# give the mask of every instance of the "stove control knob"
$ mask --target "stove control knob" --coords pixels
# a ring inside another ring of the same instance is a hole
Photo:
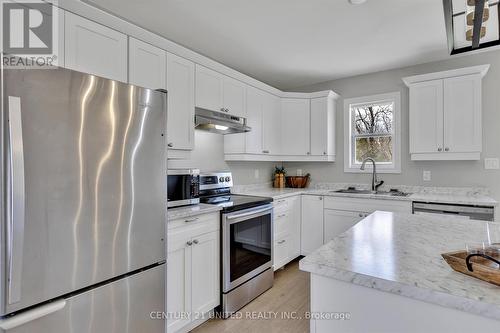
[[[228,182],[232,179],[229,177],[225,177],[225,181]]]
[[[220,183],[224,182],[224,177],[220,177],[219,180],[219,182],[222,182]]]

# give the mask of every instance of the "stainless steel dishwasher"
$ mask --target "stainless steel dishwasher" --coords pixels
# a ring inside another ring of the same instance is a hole
[[[433,203],[417,202],[413,202],[413,214],[428,215],[444,215],[453,216],[465,219],[469,219],[489,221],[494,221],[494,208],[485,206],[459,205],[455,204]]]

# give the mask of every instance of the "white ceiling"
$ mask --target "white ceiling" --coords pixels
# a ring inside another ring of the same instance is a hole
[[[350,5],[347,0],[143,0],[87,0],[136,24],[264,82],[281,89],[288,89],[339,78],[444,59],[448,57],[442,0],[369,0],[363,5]]]

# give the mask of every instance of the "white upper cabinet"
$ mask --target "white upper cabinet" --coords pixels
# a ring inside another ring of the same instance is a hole
[[[129,38],[129,83],[140,86],[152,89],[166,89],[166,78],[167,52],[152,45],[133,38]]]
[[[330,93],[327,97],[315,98],[311,99],[311,155],[316,156],[325,156],[329,161],[333,161],[335,157],[335,139],[334,135],[335,131],[335,101],[334,94]]]
[[[233,115],[243,117],[246,115],[245,106],[245,92],[246,84],[234,79],[224,76],[223,79],[223,101],[222,106],[227,110],[225,111]]]
[[[489,69],[489,65],[483,65],[436,73],[408,77],[403,79],[410,91],[410,151],[412,160],[479,160],[482,149],[481,91],[482,79]]]
[[[239,81],[226,76],[205,67],[197,65],[196,68],[196,106],[202,108],[214,111],[220,111],[229,113],[236,116],[245,116],[245,84]]]
[[[167,53],[167,80],[166,84],[168,92],[168,129],[167,133],[169,149],[184,150],[192,150],[194,147],[194,128],[195,98],[195,63],[170,53]]]
[[[443,151],[443,80],[434,80],[415,84],[410,87],[409,101],[410,105],[410,153],[415,154],[421,153],[438,152]]]
[[[466,76],[444,79],[444,124],[444,148],[445,152],[456,153],[481,152],[482,148],[481,98],[481,75],[468,75]]]
[[[251,127],[251,131],[245,134],[246,140],[246,153],[255,154],[259,154],[263,153],[263,118],[264,96],[264,92],[252,87],[247,87],[246,92],[246,101],[247,125]]]
[[[65,67],[71,69],[123,82],[127,82],[127,36],[124,34],[68,12],[65,12]]]
[[[215,111],[224,111],[222,106],[223,102],[223,75],[219,73],[202,66],[196,65],[196,106],[202,108]]]
[[[281,155],[281,125],[280,102],[280,98],[268,93],[263,93],[263,123],[262,125],[263,129],[262,150],[263,154],[276,155]]]
[[[282,147],[281,151],[283,155],[310,155],[310,99],[284,98],[281,101],[281,123],[282,127],[281,134],[281,139]]]

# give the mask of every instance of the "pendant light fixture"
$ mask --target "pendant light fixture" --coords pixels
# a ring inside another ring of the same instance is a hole
[[[489,0],[466,0],[466,14],[465,16],[467,29],[466,32],[466,41],[472,41],[472,48],[476,48],[479,47],[480,39],[486,37],[486,28],[485,23],[489,18],[490,15],[489,10]]]

